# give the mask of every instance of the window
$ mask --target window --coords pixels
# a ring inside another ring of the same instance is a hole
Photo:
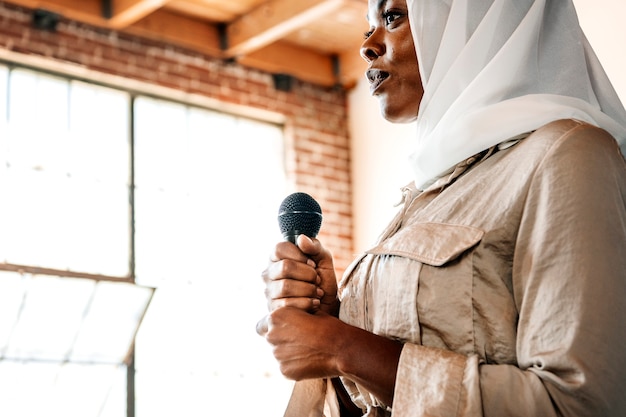
[[[283,162],[283,141],[280,127],[165,101],[141,97],[135,101],[136,267],[138,282],[158,288],[149,312],[138,335],[136,355],[137,381],[137,417],[183,415],[236,415],[277,416],[286,403],[290,385],[279,373],[266,342],[255,333],[255,324],[266,312],[260,273],[266,265],[271,247],[280,237],[276,219],[277,211],[286,189]]]
[[[255,323],[266,311],[260,275],[273,244],[279,237],[275,213],[286,191],[283,162],[282,126],[242,118],[197,107],[25,69],[0,65],[0,195],[4,196],[0,211],[0,389],[3,393],[0,415],[23,416],[47,415],[117,417],[132,415],[151,417],[178,415],[276,415],[285,405],[291,384],[281,377],[266,343],[254,333]],[[135,383],[127,385],[127,364],[139,322],[135,353]],[[127,390],[132,410],[127,412]]]
[[[3,230],[0,250],[3,258],[10,263],[125,277],[129,275],[129,221],[128,198],[129,158],[128,112],[130,96],[125,93],[21,69],[14,69],[5,83],[7,91],[6,107],[2,138],[2,195],[9,196],[12,203],[0,205],[0,226]]]

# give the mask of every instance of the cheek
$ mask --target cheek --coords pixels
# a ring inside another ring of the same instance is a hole
[[[417,117],[419,109],[423,96],[423,90],[419,81],[419,78],[411,78],[406,81],[401,90],[396,101],[396,109],[403,121],[412,121]]]
[[[394,48],[390,53],[392,54],[394,66],[398,69],[398,72],[401,76],[405,85],[405,88],[410,88],[415,91],[419,90],[419,96],[421,97],[423,91],[420,73],[419,72],[419,67],[415,51],[412,42],[411,43],[407,43],[398,48]]]
[[[408,72],[402,79],[397,98],[398,104],[402,103],[402,105],[411,109],[410,112],[419,107],[423,97],[423,89],[419,75],[414,72]]]
[[[404,71],[405,76],[403,80],[402,94],[406,95],[408,100],[410,100],[415,103],[418,108],[423,96],[424,92],[422,83],[417,64],[416,60],[415,65],[407,66],[405,73]]]

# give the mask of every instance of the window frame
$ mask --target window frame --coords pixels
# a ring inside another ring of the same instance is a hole
[[[248,106],[223,102],[210,97],[191,94],[148,83],[100,73],[92,70],[87,70],[76,65],[57,62],[35,57],[16,54],[9,60],[0,56],[0,65],[8,68],[9,73],[14,69],[24,69],[63,79],[69,82],[76,81],[117,90],[129,94],[128,106],[129,118],[129,167],[130,173],[128,190],[129,226],[129,267],[127,276],[118,276],[11,263],[0,262],[0,271],[41,276],[54,276],[72,279],[86,279],[96,281],[136,284],[135,263],[135,117],[135,100],[139,97],[146,97],[228,114],[238,118],[242,118],[284,126],[284,148],[288,148],[289,142],[287,119],[283,114]],[[131,348],[124,364],[126,371],[127,417],[135,417],[135,348]],[[289,183],[288,170],[286,170],[287,181]]]

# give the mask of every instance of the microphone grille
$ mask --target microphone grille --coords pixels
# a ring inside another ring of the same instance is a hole
[[[320,205],[314,198],[307,194],[302,192],[296,192],[286,197],[280,205],[278,215],[278,219],[280,230],[284,237],[294,237],[300,234],[304,234],[310,237],[316,237],[320,229],[322,221],[322,213]]]

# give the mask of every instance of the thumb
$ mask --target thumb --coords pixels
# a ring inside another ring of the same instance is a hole
[[[318,258],[321,252],[322,252],[322,248],[321,244],[318,239],[313,239],[303,234],[299,234],[297,238],[296,242],[299,249],[305,254],[313,258]]]
[[[325,248],[323,246],[319,240],[314,238],[313,239],[305,235],[301,234],[298,237],[296,242],[300,250],[311,259],[320,267],[332,269],[333,262],[331,253]]]

